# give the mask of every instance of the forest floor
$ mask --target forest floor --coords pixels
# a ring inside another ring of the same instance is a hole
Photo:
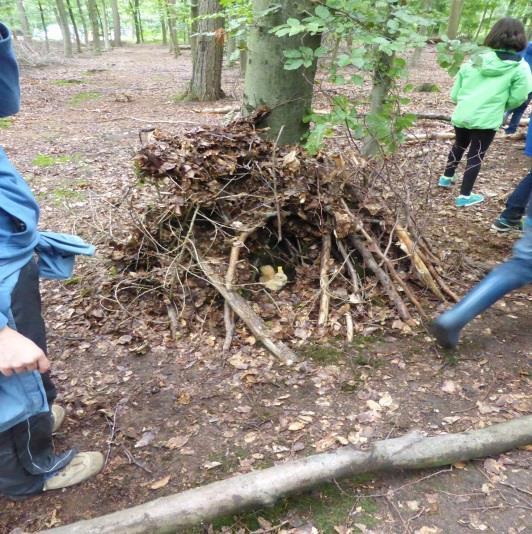
[[[97,257],[81,261],[75,279],[66,283],[44,283],[43,294],[54,375],[69,415],[55,440],[58,448],[98,449],[109,455],[105,470],[93,480],[63,492],[47,494],[16,503],[0,498],[0,531],[4,534],[16,528],[29,532],[94,517],[212,481],[350,443],[358,445],[420,429],[432,434],[477,428],[531,412],[531,294],[527,289],[510,296],[467,328],[458,352],[439,352],[423,330],[406,335],[399,330],[369,328],[350,345],[331,338],[329,345],[305,345],[303,364],[284,368],[262,349],[245,340],[222,358],[223,327],[205,322],[205,329],[175,342],[170,335],[167,316],[152,317],[144,302],[132,303],[125,320],[116,321],[102,299],[101,290],[114,275],[108,259],[111,242],[126,237],[129,217],[124,198],[136,179],[131,159],[139,145],[139,130],[151,126],[181,131],[194,124],[222,122],[223,115],[197,113],[202,105],[178,101],[175,96],[185,88],[191,70],[189,53],[185,51],[177,61],[159,46],[130,46],[95,57],[80,57],[64,64],[22,69],[23,111],[1,124],[0,141],[41,202],[43,228],[75,233],[98,245]],[[210,532],[375,533],[411,532],[421,534],[479,531],[513,534],[532,531],[531,450],[518,450],[500,456],[437,470],[361,477],[324,486],[309,494],[293,497],[270,509],[225,519],[203,529]],[[402,173],[428,194],[423,223],[436,248],[446,255],[461,294],[479,276],[478,265],[492,265],[508,256],[515,235],[497,236],[488,229],[504,203],[505,196],[527,171],[521,142],[497,137],[484,165],[477,189],[488,196],[486,204],[461,211],[454,209],[452,193],[434,187],[446,158],[449,142],[430,142],[401,149]],[[412,111],[450,112],[448,75],[438,69],[430,49],[412,74],[413,83],[437,82],[440,93],[413,93]],[[237,67],[224,72],[225,101],[214,105],[237,104],[242,89]],[[183,530],[202,533],[203,527]]]

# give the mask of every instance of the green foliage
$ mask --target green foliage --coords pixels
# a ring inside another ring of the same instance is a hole
[[[70,104],[76,106],[84,103],[101,97],[100,93],[96,91],[84,91],[75,94],[71,96],[69,100]]]
[[[444,35],[441,42],[437,46],[437,57],[439,65],[448,71],[451,75],[455,75],[466,57],[471,56],[480,52],[483,48],[472,42],[463,42],[459,40],[450,40]]]
[[[67,163],[72,160],[71,156],[66,155],[62,156],[56,156],[49,154],[44,154],[40,153],[33,159],[32,164],[37,167],[44,168],[50,167],[58,164]]]
[[[0,118],[0,129],[8,129],[12,124],[12,119],[9,117],[5,118]]]
[[[328,60],[330,82],[340,86],[346,84],[361,85],[368,76],[373,77],[374,85],[383,85],[384,101],[373,105],[370,113],[364,116],[363,112],[369,101],[343,95],[332,98],[329,114],[310,114],[307,119],[313,126],[307,139],[306,147],[312,153],[317,153],[326,138],[332,136],[336,125],[346,126],[353,137],[359,139],[371,137],[379,142],[385,151],[394,151],[402,139],[402,132],[412,124],[414,117],[401,113],[401,106],[408,101],[400,91],[400,79],[406,74],[407,64],[402,57],[407,51],[425,45],[426,31],[434,22],[403,2],[395,0],[326,0],[314,8],[314,12],[300,20],[291,18],[271,31],[280,37],[308,34],[327,35],[327,39],[323,38],[321,46],[315,50],[303,46],[295,50],[284,51],[286,59],[285,68],[289,70],[308,67],[319,57]],[[342,48],[342,43],[350,43]]]

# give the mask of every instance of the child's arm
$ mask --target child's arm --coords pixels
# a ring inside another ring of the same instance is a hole
[[[19,373],[36,370],[42,373],[46,372],[50,366],[49,361],[44,353],[34,342],[7,326],[0,330],[0,372],[6,376],[10,376],[14,373]]]
[[[510,88],[508,100],[506,104],[506,110],[512,110],[520,106],[527,98],[529,93],[532,92],[532,75],[528,65],[525,64],[526,68],[519,69],[512,81]]]
[[[451,98],[454,103],[457,103],[458,99],[458,95],[462,85],[462,69],[460,69],[455,78],[455,80],[450,94]]]
[[[19,72],[17,62],[12,47],[12,37],[10,31],[4,24],[0,23],[0,117],[5,117],[17,113],[19,109],[20,101]]]

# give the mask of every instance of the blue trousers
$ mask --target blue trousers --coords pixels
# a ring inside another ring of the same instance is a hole
[[[512,115],[509,123],[505,130],[507,134],[515,133],[519,125],[519,123],[530,102],[532,99],[532,93],[529,93],[527,100],[520,106],[514,110],[510,111],[508,115]]]
[[[520,221],[523,216],[530,197],[532,193],[532,169],[521,181],[508,198],[506,204],[506,209],[502,212],[500,217],[514,223]]]
[[[463,299],[452,308],[441,315],[432,323],[431,330],[440,344],[445,347],[455,347],[458,342],[462,328],[474,318],[483,312],[509,292],[532,282],[532,219],[527,217],[523,236],[514,246],[512,258],[498,266],[465,295]]]
[[[47,478],[58,470],[67,465],[74,456],[74,450],[58,455],[55,453],[52,439],[52,419],[49,412],[31,417],[6,431],[0,433],[0,493],[15,499],[21,497],[40,493]],[[11,309],[18,332],[30,339],[46,352],[46,335],[44,322],[41,315],[41,303],[39,289],[39,278],[37,265],[33,261],[21,270],[18,282],[12,294],[12,305]],[[43,376],[43,382],[50,406],[56,396],[56,391],[48,373]]]

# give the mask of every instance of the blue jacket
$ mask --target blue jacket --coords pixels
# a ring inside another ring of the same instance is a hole
[[[38,263],[40,274],[44,278],[61,279],[71,277],[75,254],[94,255],[94,247],[85,243],[77,236],[38,231],[39,208],[29,188],[0,147],[0,330],[7,325],[15,327],[11,311],[11,294],[18,280],[20,270],[30,261],[36,252],[39,257]],[[48,405],[39,372],[27,372],[6,377],[0,373],[0,433],[35,414],[47,411]],[[4,117],[15,113],[19,110],[20,100],[19,75],[17,63],[13,52],[10,31],[0,22],[0,116]]]
[[[532,70],[532,41],[530,41],[525,49],[519,53],[519,54],[528,64],[531,70]]]

